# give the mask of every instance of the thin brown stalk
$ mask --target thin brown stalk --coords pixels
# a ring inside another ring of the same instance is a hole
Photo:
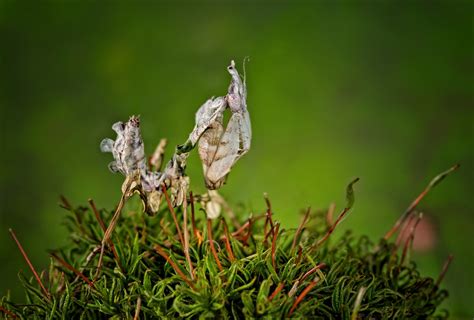
[[[418,196],[410,205],[403,214],[396,222],[394,226],[385,234],[384,239],[387,240],[392,237],[392,235],[396,233],[399,229],[404,221],[408,218],[409,214],[413,211],[420,202],[429,192],[433,188],[440,182],[448,175],[459,168],[461,165],[457,164],[452,167],[438,175],[433,179],[432,179],[428,185]]]
[[[73,213],[79,228],[84,235],[85,231],[83,224],[82,226],[82,219],[80,215],[73,207],[64,195],[60,195],[60,201],[59,206]]]
[[[326,265],[325,263],[321,263],[312,268],[308,271],[301,277],[300,282],[302,282],[308,277],[315,272],[320,269],[322,269],[326,267]]]
[[[231,262],[235,261],[235,257],[233,253],[232,247],[230,241],[230,235],[227,224],[224,218],[222,218],[222,220],[224,231],[224,236],[226,248],[227,252],[228,252],[229,258]]]
[[[248,228],[249,228],[250,223],[250,219],[245,223],[237,230],[231,233],[233,237],[237,237]],[[261,214],[261,215],[256,216],[252,219],[255,221],[259,220],[266,217],[265,214]]]
[[[252,234],[252,228],[254,221],[253,217],[251,214],[248,220],[248,226],[246,235],[241,238],[241,240],[246,247],[248,244],[248,240]]]
[[[171,203],[171,201],[167,192],[167,189],[165,184],[162,185],[163,190],[168,206],[173,218],[178,235],[178,236],[183,248],[184,248],[184,239],[180,228],[179,225],[175,211]]]
[[[398,248],[400,245],[402,241],[402,239],[406,238],[409,227],[411,226],[413,221],[416,217],[414,213],[412,212],[401,227],[400,231],[396,239],[395,243],[395,247]]]
[[[451,253],[446,260],[443,266],[442,270],[435,283],[435,286],[438,288],[444,278],[447,271],[454,257]]]
[[[202,245],[201,244],[203,241],[203,237],[196,225],[195,218],[195,211],[193,194],[194,193],[190,192],[191,214],[191,217],[193,232],[198,241],[198,245]]]
[[[105,233],[106,229],[106,228],[104,223],[97,208],[93,199],[89,198],[88,201],[89,204],[99,224],[101,228]]]
[[[297,257],[295,261],[295,264],[298,265],[302,258],[302,252],[303,250],[301,245],[298,245],[298,248]]]
[[[319,280],[319,278],[314,279],[316,280],[311,281],[311,282],[302,292],[296,299],[291,309],[290,310],[288,315],[291,316],[296,308],[299,304],[304,298],[312,289],[318,282]]]
[[[219,259],[217,253],[216,249],[214,245],[214,241],[212,235],[212,221],[211,219],[207,219],[207,224],[208,236],[212,253],[219,269],[221,272],[223,269],[223,268]]]
[[[267,240],[267,231],[268,223],[270,226],[270,232],[272,231],[274,226],[273,227],[272,212],[272,207],[267,193],[264,193],[264,198],[266,203],[267,209],[265,216],[266,218],[264,226],[264,232],[265,236],[264,241],[265,243]]]
[[[183,272],[177,265],[164,250],[162,247],[157,244],[155,244],[154,248],[156,252],[162,256],[172,267],[175,271],[191,288],[195,289],[195,287],[191,280],[189,280]]]
[[[295,249],[297,241],[304,227],[304,226],[307,222],[310,214],[311,209],[309,206],[294,236],[291,249],[291,253]]]
[[[275,289],[271,295],[269,296],[268,300],[271,301],[279,294],[284,287],[284,283],[282,281]]]
[[[412,246],[414,239],[417,226],[421,219],[422,219],[423,215],[424,214],[420,213],[417,218],[417,219],[412,227],[411,226],[410,232],[406,238],[404,246],[403,251],[400,262],[400,265],[403,265],[405,259],[408,251],[411,246]]]
[[[328,226],[331,226],[333,223],[333,215],[335,211],[336,205],[334,202],[330,204],[326,215],[326,221]]]
[[[114,230],[123,208],[127,199],[127,196],[130,191],[131,186],[133,181],[131,178],[127,178],[126,183],[125,189],[122,194],[118,205],[112,218],[107,228],[104,233],[104,235],[101,244],[101,249],[98,262],[97,269],[94,279],[94,282],[98,278],[102,266],[104,253],[106,244],[108,244],[111,242],[109,240],[113,231]]]
[[[137,300],[137,303],[135,311],[134,320],[139,320],[139,316],[141,308],[141,297],[139,296]]]
[[[100,226],[105,234],[106,230],[105,224],[102,219],[98,210],[93,200],[94,199],[89,199],[88,201]],[[114,244],[112,240],[110,242],[110,248],[113,254],[115,259],[119,266],[122,271],[124,271],[124,269],[120,262],[120,260]]]
[[[1,306],[0,307],[0,311],[9,316],[13,318],[17,318],[17,316],[9,310]]]
[[[276,244],[280,226],[281,225],[277,224],[271,229],[275,230],[273,231],[272,248],[271,252],[272,260],[272,264],[275,271],[277,270],[276,265]]]
[[[72,207],[70,203],[64,195],[60,195],[60,199],[61,203],[59,204],[60,206],[61,207],[67,210],[72,211]]]
[[[88,285],[92,287],[94,286],[93,282],[88,279],[85,275],[71,265],[54,253],[50,253],[51,256],[59,262],[66,268],[76,274],[76,276],[77,276],[83,279]]]
[[[12,237],[19,249],[24,258],[33,274],[36,280],[40,286],[47,299],[50,300],[50,294],[46,288],[43,284],[38,274],[21,244],[17,238],[15,233],[12,229],[8,229]]]
[[[184,243],[184,253],[189,267],[189,271],[191,278],[191,280],[194,280],[194,271],[192,262],[190,257],[189,250],[189,235],[187,225],[187,201],[186,196],[183,203],[183,223]]]
[[[311,250],[315,248],[315,247],[319,247],[321,244],[325,242],[334,231],[337,226],[345,216],[348,212],[350,208],[345,208],[341,213],[335,222],[329,229],[325,235],[314,245],[309,249]]]

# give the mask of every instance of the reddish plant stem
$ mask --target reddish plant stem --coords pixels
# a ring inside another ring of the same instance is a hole
[[[311,281],[310,285],[309,283],[308,285],[296,299],[292,307],[289,312],[288,316],[291,316],[294,311],[299,304],[304,298],[312,289],[318,282],[319,278],[315,280]]]
[[[252,233],[252,228],[254,221],[253,217],[251,216],[248,220],[248,229],[246,235],[241,238],[243,239],[241,239],[245,246],[249,245],[248,244],[248,240],[250,237]]]
[[[411,226],[410,232],[406,238],[404,246],[400,263],[400,265],[403,265],[405,259],[408,251],[410,247],[411,247],[414,240],[415,234],[416,229],[418,224],[422,218],[423,214],[421,213],[420,213],[417,218],[417,219],[412,227]]]
[[[17,238],[15,233],[12,229],[8,229],[12,237],[19,249],[24,258],[33,274],[36,280],[40,286],[47,299],[50,300],[50,294],[43,284],[37,272],[31,262],[29,258],[18,239]]]
[[[235,261],[235,257],[233,253],[232,247],[230,241],[230,235],[227,224],[224,218],[222,218],[222,220],[224,231],[224,237],[225,241],[226,249],[229,255],[229,258],[231,262]]]
[[[303,250],[300,244],[298,247],[297,257],[295,261],[295,264],[298,265],[302,258],[302,252]]]
[[[275,230],[273,231],[272,248],[271,252],[272,256],[272,264],[275,271],[277,270],[276,265],[276,244],[280,226],[281,225],[277,224],[271,229]]]
[[[106,229],[106,228],[104,223],[96,206],[92,198],[88,199],[88,202],[101,228],[105,233]]]
[[[326,267],[326,265],[325,263],[321,263],[316,266],[312,268],[308,271],[301,277],[300,282],[303,282],[305,279],[318,270]]]
[[[387,240],[392,237],[392,235],[396,233],[401,226],[404,221],[408,218],[409,214],[413,211],[423,198],[427,195],[430,190],[434,187],[449,174],[459,168],[461,165],[457,164],[452,167],[438,175],[433,179],[432,179],[428,185],[418,196],[410,205],[403,214],[396,222],[394,226],[385,234],[384,239]]]
[[[284,283],[282,281],[275,289],[271,295],[269,296],[268,300],[271,301],[279,294],[284,287]]]
[[[162,256],[172,267],[175,271],[191,288],[195,289],[195,287],[191,280],[190,281],[177,265],[164,250],[162,247],[157,244],[155,244],[154,248],[156,252]]]
[[[248,221],[241,226],[238,230],[231,233],[233,237],[237,237],[238,236],[244,231],[248,228],[249,228],[250,222],[250,218]],[[261,215],[259,215],[254,218],[252,218],[256,221],[258,220],[267,217],[263,214]]]
[[[415,214],[412,212],[401,227],[400,231],[396,239],[395,243],[395,247],[398,248],[400,245],[402,240],[405,236],[407,233],[410,226],[415,218]]]
[[[185,197],[183,204],[183,223],[184,243],[184,252],[189,268],[190,275],[192,280],[194,280],[194,271],[192,262],[190,257],[189,250],[189,235],[187,225],[187,200]]]
[[[98,210],[93,200],[94,199],[89,199],[88,201],[100,226],[105,234],[106,230],[105,224],[102,219]],[[112,240],[110,240],[110,248],[112,252],[117,263],[122,271],[124,271],[124,269],[120,262],[120,260],[114,244]]]
[[[106,244],[111,244],[110,238],[114,230],[123,208],[128,197],[127,196],[130,191],[131,186],[133,181],[129,176],[125,181],[126,184],[118,205],[106,230],[105,230],[103,238],[101,243],[101,247],[97,269],[94,279],[94,281],[99,277],[102,266],[105,249]]]
[[[72,207],[70,203],[64,195],[60,195],[60,199],[61,203],[59,204],[60,206],[61,207],[67,210],[72,211]]]
[[[191,217],[193,232],[198,241],[198,245],[202,245],[201,244],[203,241],[203,237],[196,225],[195,218],[195,211],[193,194],[194,193],[190,192],[191,214]]]
[[[9,310],[1,306],[0,307],[0,311],[9,316],[13,318],[17,318],[17,316]]]
[[[84,232],[85,234],[85,230],[82,224],[82,219],[80,215],[77,211],[73,209],[73,207],[64,195],[60,195],[60,202],[59,206],[73,213],[74,215],[79,228],[83,234]]]
[[[175,211],[171,203],[169,196],[167,192],[167,189],[165,184],[162,185],[163,190],[168,206],[173,218],[180,241],[182,245],[182,248],[184,248],[184,239],[180,228],[179,225]]]
[[[273,228],[272,213],[272,208],[271,203],[268,197],[268,193],[264,193],[264,198],[266,203],[267,209],[265,216],[266,218],[264,226],[264,234],[267,235],[267,227],[269,223],[270,225],[270,232]],[[267,236],[265,236],[264,242],[268,241],[267,240]]]
[[[451,253],[446,260],[443,266],[442,270],[435,283],[435,286],[438,288],[444,278],[447,271],[454,257]]]
[[[305,224],[307,223],[310,213],[311,208],[309,206],[294,236],[291,249],[291,253],[295,249],[296,245],[297,242]]]
[[[216,249],[214,245],[214,241],[212,235],[212,221],[211,219],[207,219],[207,224],[208,236],[212,253],[219,269],[221,272],[223,269],[223,268],[219,259],[217,253]]]
[[[345,208],[341,213],[334,224],[333,224],[324,236],[317,242],[315,246],[314,245],[309,249],[311,250],[316,247],[318,247],[328,239],[329,237],[334,231],[337,226],[340,222],[345,216],[349,210],[351,208]]]
[[[76,274],[76,276],[80,277],[81,278],[91,287],[95,286],[94,285],[93,282],[88,279],[85,275],[71,265],[54,253],[50,253],[51,256],[59,262],[66,268]]]

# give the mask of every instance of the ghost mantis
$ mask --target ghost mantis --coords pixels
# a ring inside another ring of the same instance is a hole
[[[105,138],[100,145],[101,151],[112,153],[114,160],[109,165],[109,169],[113,172],[118,172],[125,176],[125,180],[122,186],[122,196],[102,239],[96,278],[100,273],[105,247],[110,244],[110,239],[125,203],[133,194],[138,193],[143,203],[144,211],[152,215],[158,211],[164,194],[172,212],[181,241],[184,242],[175,216],[173,207],[182,206],[185,210],[187,201],[186,197],[189,187],[189,177],[185,176],[186,159],[197,144],[199,156],[202,162],[205,183],[208,190],[207,194],[199,197],[209,220],[219,217],[222,206],[231,211],[223,198],[217,193],[217,189],[224,185],[228,175],[235,164],[250,148],[251,134],[250,118],[246,105],[247,93],[245,78],[240,76],[235,66],[235,61],[231,61],[227,69],[232,78],[226,96],[208,99],[198,110],[195,117],[195,126],[190,134],[186,143],[177,147],[175,153],[162,171],[158,171],[161,167],[166,141],[161,141],[148,164],[146,158],[140,130],[140,117],[133,116],[126,122],[117,122],[111,127],[117,134],[116,140]],[[226,127],[224,129],[224,112],[229,108],[232,114]],[[171,198],[168,198],[167,190],[170,190]]]

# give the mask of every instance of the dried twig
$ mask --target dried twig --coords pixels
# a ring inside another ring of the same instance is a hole
[[[414,223],[410,230],[410,231],[405,241],[405,242],[401,258],[400,263],[400,265],[403,265],[405,259],[408,251],[411,246],[412,246],[415,235],[415,232],[419,222],[420,222],[423,216],[423,214],[421,213],[419,213],[417,219]]]
[[[195,218],[195,211],[193,194],[194,193],[190,192],[191,214],[191,219],[193,231],[193,233],[197,239],[198,241],[198,245],[202,245],[201,244],[203,241],[203,237],[196,225]]]
[[[304,298],[312,289],[318,282],[319,280],[319,278],[314,279],[316,280],[311,281],[308,285],[296,299],[294,303],[289,312],[288,316],[291,316],[298,305]]]
[[[175,271],[191,288],[195,289],[195,287],[191,280],[189,280],[179,267],[177,265],[164,250],[160,245],[156,244],[155,244],[154,248],[156,252],[162,256],[172,267]]]
[[[303,282],[305,279],[318,270],[322,269],[326,267],[326,265],[325,263],[321,263],[312,268],[308,271],[301,277],[300,282]]]
[[[47,299],[50,300],[50,294],[46,288],[43,284],[38,274],[21,244],[17,238],[15,233],[12,229],[8,229],[12,237],[19,249],[24,258],[33,274],[36,280],[40,286]]]
[[[183,224],[184,244],[184,252],[189,268],[190,275],[192,280],[194,280],[194,271],[192,262],[190,257],[189,250],[189,235],[187,225],[187,200],[185,196],[183,203],[183,208],[182,206],[183,212]]]
[[[266,203],[267,209],[265,215],[266,218],[264,226],[264,234],[266,235],[264,239],[264,242],[268,241],[267,240],[267,234],[267,229],[268,223],[270,226],[270,232],[271,232],[273,228],[272,211],[272,207],[267,193],[264,193],[264,198]]]
[[[171,203],[171,201],[167,192],[166,186],[164,183],[162,186],[165,197],[170,211],[175,224],[176,229],[178,234],[178,236],[183,248],[184,248],[184,239],[179,225],[175,211]]]
[[[133,179],[127,179],[121,198],[113,216],[104,234],[101,245],[101,249],[99,257],[99,262],[98,262],[96,274],[94,278],[94,282],[98,278],[102,265],[103,261],[103,257],[105,249],[105,245],[109,243],[109,240],[120,216],[122,210],[128,197],[132,183],[133,183]]]
[[[271,295],[269,296],[268,300],[271,301],[279,294],[284,287],[284,283],[282,281],[275,289]]]
[[[212,235],[212,221],[211,219],[207,219],[207,224],[208,236],[211,249],[213,255],[219,269],[221,272],[223,269],[223,268],[219,259],[217,253],[216,249],[214,245],[214,241]]]
[[[64,260],[54,253],[50,253],[51,256],[59,262],[66,268],[76,274],[76,276],[77,276],[83,279],[89,286],[93,287],[94,285],[92,281],[90,281],[88,277],[87,277],[82,273]]]
[[[314,247],[318,247],[328,239],[329,237],[334,231],[337,226],[342,220],[349,211],[349,208],[344,208],[344,209],[340,214],[335,222],[330,228],[324,236],[319,240],[318,241],[311,249]]]
[[[309,206],[294,236],[291,248],[291,253],[295,249],[298,238],[302,231],[304,226],[307,222],[310,214],[311,209]]]
[[[225,241],[226,249],[228,252],[230,261],[232,262],[235,261],[235,257],[233,253],[232,247],[230,241],[230,235],[227,224],[224,218],[222,218],[222,222],[224,230],[224,237]]]
[[[89,199],[88,201],[97,220],[100,226],[104,233],[106,232],[106,228],[104,223],[96,206],[93,200],[94,199]],[[122,266],[117,252],[112,240],[110,242],[110,248],[113,254],[115,259],[119,266],[122,271],[124,271],[124,270],[123,266]]]
[[[457,164],[452,167],[436,176],[434,179],[432,179],[428,185],[418,196],[410,205],[403,214],[396,222],[394,226],[385,234],[384,239],[387,240],[395,233],[396,233],[401,226],[403,222],[407,219],[409,215],[416,207],[419,203],[429,192],[433,188],[443,180],[447,176],[461,166]]]
[[[273,230],[272,247],[271,251],[272,263],[273,267],[275,271],[277,270],[276,263],[276,244],[279,231],[280,224],[278,223],[271,229]]]
[[[438,288],[444,278],[447,271],[454,257],[451,253],[446,260],[443,266],[442,270],[435,283],[435,286]]]

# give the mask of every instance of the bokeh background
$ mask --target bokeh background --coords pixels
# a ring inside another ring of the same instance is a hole
[[[20,294],[16,275],[19,268],[29,272],[7,231],[9,227],[14,228],[36,266],[43,269],[49,261],[46,250],[64,244],[68,236],[61,225],[65,212],[57,206],[59,194],[65,194],[73,204],[84,204],[91,196],[99,206],[110,208],[118,201],[122,178],[107,171],[110,154],[100,154],[98,144],[103,137],[115,138],[110,125],[133,114],[141,114],[143,135],[147,151],[151,152],[161,137],[169,138],[169,156],[174,145],[184,142],[194,123],[194,112],[208,97],[225,94],[229,81],[226,67],[232,58],[239,63],[247,56],[248,105],[252,120],[254,137],[252,149],[236,166],[222,192],[235,207],[245,208],[246,212],[264,210],[263,192],[269,192],[278,219],[288,227],[298,224],[300,208],[323,208],[334,200],[340,209],[344,204],[344,187],[356,175],[362,179],[356,187],[356,207],[340,228],[353,228],[357,234],[369,234],[374,240],[383,235],[433,176],[460,161],[462,168],[429,194],[420,207],[425,214],[425,246],[413,256],[424,274],[437,277],[446,256],[453,252],[455,259],[443,283],[450,291],[450,299],[444,304],[457,319],[474,316],[473,201],[473,55],[472,2],[450,1],[334,3],[297,4],[241,3],[180,4],[47,2],[29,4],[12,1],[0,1],[1,206],[0,211],[0,294],[10,289],[15,297]],[[194,192],[204,191],[198,156],[192,155],[188,169]]]

